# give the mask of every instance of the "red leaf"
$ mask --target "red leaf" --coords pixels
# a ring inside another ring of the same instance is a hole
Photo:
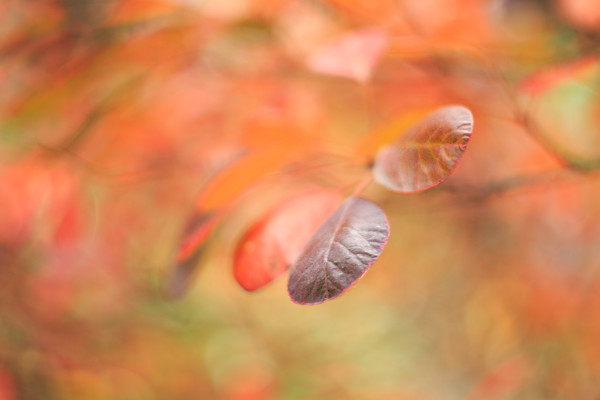
[[[220,222],[223,217],[224,212],[208,212],[203,214],[195,214],[191,217],[183,233],[179,250],[176,256],[175,266],[170,276],[168,287],[168,293],[173,297],[179,297],[183,295],[188,287],[192,276],[205,247],[204,245],[212,232]]]
[[[349,78],[362,82],[367,81],[371,75],[375,65],[381,57],[388,43],[388,36],[383,31],[372,29],[353,32],[345,35],[327,44],[309,58],[307,64],[312,71],[323,74]]]
[[[384,212],[375,204],[367,200],[356,197],[349,197],[327,220],[312,237],[291,269],[288,285],[288,291],[292,301],[301,304],[317,304],[336,297],[343,293],[362,277],[379,256],[383,250],[389,236],[389,226]]]
[[[0,367],[0,400],[12,400],[17,399],[17,393],[16,388],[15,381],[12,375],[8,370],[1,366]]]
[[[458,105],[454,105],[441,108],[428,115],[406,133],[399,138],[395,144],[383,147],[376,156],[374,168],[374,179],[382,185],[394,191],[406,193],[427,189],[440,183],[450,175],[463,155],[472,132],[473,126],[473,117],[469,109]]]
[[[476,400],[483,399],[488,400],[508,398],[512,394],[518,389],[524,385],[529,377],[531,368],[529,360],[522,356],[517,356],[499,365],[485,376],[481,380],[473,389],[467,397],[467,400]]]
[[[518,85],[518,89],[522,92],[531,95],[537,95],[557,85],[593,69],[598,66],[599,56],[595,54],[591,54],[576,59],[563,62],[545,67],[529,76]]]
[[[311,236],[333,211],[340,202],[340,195],[336,192],[325,190],[310,190],[285,201],[265,216],[247,231],[236,248],[234,260],[234,275],[239,284],[246,290],[251,291],[258,289],[283,274],[297,258]]]

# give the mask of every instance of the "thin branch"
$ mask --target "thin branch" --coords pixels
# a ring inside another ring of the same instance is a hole
[[[482,201],[493,196],[502,194],[508,191],[521,188],[547,184],[557,180],[565,179],[567,175],[573,175],[570,170],[562,169],[553,170],[510,177],[482,184],[456,183],[446,183],[440,186],[439,190],[469,198],[474,201]]]
[[[164,179],[170,176],[170,174],[166,173],[163,168],[154,170],[149,169],[129,172],[112,172],[106,171],[86,160],[78,154],[67,148],[58,148],[40,143],[37,143],[39,147],[52,153],[60,154],[68,157],[89,174],[103,180],[111,181],[113,183],[122,183],[156,179]]]

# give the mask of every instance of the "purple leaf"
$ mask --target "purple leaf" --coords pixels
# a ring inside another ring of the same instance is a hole
[[[389,226],[385,215],[379,206],[367,200],[356,197],[350,197],[332,214],[311,238],[299,257],[291,268],[288,284],[288,290],[291,300],[299,304],[318,304],[341,295],[359,279],[379,257],[389,237]]]
[[[406,133],[401,136],[393,145],[384,146],[378,153],[376,157],[373,171],[375,180],[382,185],[391,190],[405,193],[423,190],[439,184],[451,174],[461,158],[465,150],[473,129],[473,117],[469,109],[458,104],[441,108],[428,115]]]

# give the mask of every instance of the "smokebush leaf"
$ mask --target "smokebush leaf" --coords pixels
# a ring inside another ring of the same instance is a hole
[[[234,259],[234,275],[238,283],[246,290],[252,291],[260,288],[283,274],[297,258],[311,236],[335,209],[341,200],[338,192],[327,190],[310,190],[301,193],[285,201],[262,218],[247,231],[236,247]]]
[[[288,284],[288,290],[291,300],[299,304],[317,304],[336,297],[340,295],[353,285],[369,268],[376,261],[383,249],[389,236],[389,226],[386,216],[379,206],[367,200],[356,197],[350,197],[332,214],[311,238],[299,257],[291,268]]]
[[[383,186],[394,191],[407,193],[427,189],[440,183],[450,175],[463,155],[472,132],[473,126],[473,116],[469,109],[458,104],[441,108],[428,115],[402,136],[392,145],[384,146],[378,153],[375,159],[374,170],[374,179]]]

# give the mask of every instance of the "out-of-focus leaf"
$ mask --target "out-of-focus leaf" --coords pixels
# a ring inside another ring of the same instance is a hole
[[[270,147],[250,153],[235,161],[224,169],[208,183],[196,199],[196,206],[199,211],[217,209],[229,204],[238,198],[254,184],[268,175],[277,172],[290,162],[295,160],[303,154],[308,149],[298,146],[294,147],[286,144]]]
[[[547,147],[554,149],[562,158],[572,165],[582,169],[595,168],[600,164],[600,138],[598,134],[598,108],[600,104],[600,95],[594,88],[595,83],[600,75],[600,69],[595,68],[594,73],[587,77],[579,79],[568,79],[537,97],[531,108],[531,113],[538,127]]]
[[[247,231],[240,241],[235,251],[234,264],[234,275],[239,284],[246,290],[251,291],[258,289],[278,277],[287,270],[292,263],[297,259],[306,243],[338,205],[341,199],[338,192],[327,190],[317,190],[313,189],[299,194],[286,200],[262,218]]]
[[[373,68],[379,60],[388,44],[389,39],[386,33],[380,30],[372,29],[368,29],[349,33],[328,43],[309,58],[307,62],[309,68],[313,71],[318,73],[354,79],[360,82],[364,82],[368,80],[372,74]]]
[[[522,92],[531,95],[537,95],[562,83],[568,80],[576,77],[598,67],[599,55],[593,54],[557,64],[549,65],[527,77],[519,84],[518,89]]]
[[[111,24],[119,24],[130,23],[147,20],[153,18],[161,17],[177,11],[181,12],[181,8],[177,7],[172,1],[150,0],[126,0],[117,3],[115,9],[112,14]]]
[[[501,399],[506,398],[517,390],[521,386],[526,383],[530,370],[530,363],[524,356],[517,356],[501,364],[484,376],[467,397],[467,400],[484,400]]]
[[[336,297],[342,294],[356,282],[370,267],[377,259],[383,250],[389,236],[389,226],[385,214],[379,206],[367,200],[356,197],[349,197],[325,222],[312,237],[291,269],[288,284],[288,290],[291,300],[299,304],[318,304]]]
[[[19,245],[35,239],[44,242],[48,245],[57,246],[77,239],[81,233],[82,225],[82,210],[76,188],[79,182],[75,174],[66,165],[58,164],[44,164],[41,157],[33,157],[0,170],[0,179],[3,183],[0,190],[0,243],[7,245]],[[44,230],[36,230],[35,227],[44,224]]]
[[[184,294],[189,285],[192,276],[196,269],[197,265],[205,247],[204,245],[210,235],[222,219],[223,213],[211,212],[203,214],[195,214],[190,218],[186,227],[183,232],[179,250],[176,256],[176,263],[169,280],[168,289],[168,293],[174,297],[178,297]]]
[[[382,126],[377,127],[362,138],[362,140],[358,141],[355,147],[354,154],[364,159],[372,159],[380,148],[384,145],[393,141],[398,136],[398,132],[405,131],[416,123],[427,114],[431,110],[417,109],[416,110],[406,111],[394,118],[390,121]]]
[[[555,0],[558,13],[563,19],[573,26],[577,28],[589,31],[600,31],[600,3],[596,0]]]
[[[368,0],[326,0],[325,3],[327,3],[331,6],[344,12],[352,18],[359,19],[372,19],[379,22],[387,18],[392,18],[396,16],[399,10],[399,5],[397,0],[380,0],[376,1]],[[397,21],[398,17],[394,20]]]
[[[473,129],[473,117],[469,109],[458,104],[441,108],[428,115],[406,133],[399,138],[396,143],[383,147],[376,156],[374,168],[374,179],[383,186],[394,191],[406,193],[423,190],[439,184],[450,175],[461,158],[465,150]]]
[[[298,154],[303,149],[274,147],[242,157],[224,169],[211,181],[207,185],[196,198],[196,207],[189,218],[186,227],[183,232],[174,266],[168,281],[168,293],[174,297],[179,297],[184,294],[196,269],[208,238],[217,227],[233,203],[264,177],[279,170]]]

